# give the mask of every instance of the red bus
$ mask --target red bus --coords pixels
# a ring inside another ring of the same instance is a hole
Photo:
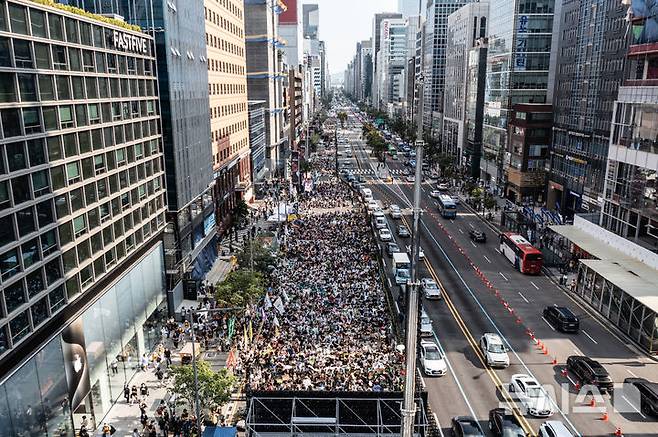
[[[500,251],[514,266],[518,270],[523,273],[530,274],[540,274],[543,261],[542,253],[528,242],[523,236],[512,233],[502,233],[500,236]]]

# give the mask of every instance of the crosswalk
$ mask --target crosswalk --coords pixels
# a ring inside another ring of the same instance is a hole
[[[352,170],[353,174],[360,175],[375,175],[379,173],[375,170],[371,168],[357,168]],[[388,174],[396,176],[395,175],[399,176],[404,174],[403,170],[401,169],[391,169],[393,170],[388,170]]]

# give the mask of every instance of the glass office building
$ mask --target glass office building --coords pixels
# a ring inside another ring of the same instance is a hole
[[[100,418],[117,392],[96,384],[99,362],[109,363],[131,344],[134,352],[149,350],[153,342],[142,334],[145,320],[151,320],[163,298],[162,233],[165,223],[165,192],[160,112],[153,38],[119,21],[112,23],[24,0],[0,0],[0,422],[0,435],[28,435],[47,428],[53,436],[64,406],[70,411],[68,423],[80,412]],[[89,330],[101,329],[98,313],[116,320],[101,334]],[[75,323],[85,328],[75,334]],[[73,373],[63,371],[73,363]]]
[[[508,144],[508,124],[510,112],[515,103],[546,103],[549,84],[549,70],[553,29],[554,1],[532,2],[521,0],[490,0],[489,29],[483,135],[483,156],[480,163],[481,177],[499,192],[503,192],[505,183],[503,169],[509,162],[510,156],[507,152]]]

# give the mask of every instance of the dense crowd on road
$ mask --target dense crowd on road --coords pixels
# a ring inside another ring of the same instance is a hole
[[[347,207],[355,204],[355,199],[352,190],[345,184],[336,182],[334,179],[330,181],[321,181],[315,182],[313,193],[302,193],[299,197],[299,210],[303,213],[307,213],[314,209],[329,209]]]
[[[325,212],[314,215],[305,215],[291,225],[281,261],[271,278],[271,286],[262,307],[253,312],[252,326],[258,327],[252,341],[242,344],[235,371],[244,375],[248,390],[321,390],[360,391],[399,390],[402,384],[401,364],[404,356],[395,350],[388,311],[374,256],[376,246],[371,235],[365,212],[355,207],[348,210]],[[351,192],[336,180],[315,185],[316,190],[306,204],[329,208],[352,203]]]

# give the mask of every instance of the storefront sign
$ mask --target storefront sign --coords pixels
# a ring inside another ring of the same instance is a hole
[[[148,52],[148,48],[147,39],[142,37],[123,32],[116,31],[113,31],[113,36],[112,41],[114,48],[125,51],[129,51],[138,53],[147,54]]]

